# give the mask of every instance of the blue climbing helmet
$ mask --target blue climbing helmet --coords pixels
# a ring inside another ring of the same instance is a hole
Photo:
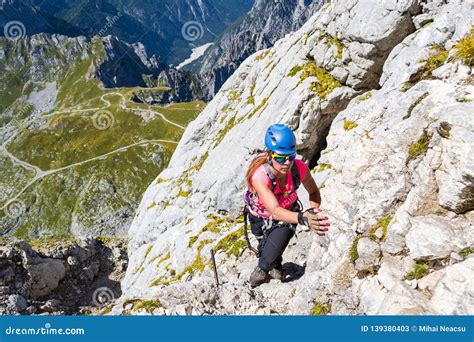
[[[287,155],[291,154],[296,153],[296,139],[294,134],[288,126],[284,124],[274,124],[269,126],[266,132],[265,137],[265,145],[267,149],[281,155]]]

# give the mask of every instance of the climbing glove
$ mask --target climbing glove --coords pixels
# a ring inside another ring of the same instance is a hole
[[[306,226],[316,231],[317,234],[322,236],[327,232],[329,224],[328,217],[319,215],[322,209],[316,209],[312,208],[298,214],[298,223]]]

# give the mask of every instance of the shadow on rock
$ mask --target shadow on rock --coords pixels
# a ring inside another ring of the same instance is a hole
[[[285,279],[281,282],[286,282],[284,283],[291,282],[297,280],[303,276],[304,275],[306,266],[301,266],[295,263],[291,262],[288,262],[282,265],[283,269],[286,275]]]

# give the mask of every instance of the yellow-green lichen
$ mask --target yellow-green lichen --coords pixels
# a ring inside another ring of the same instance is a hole
[[[343,50],[344,46],[342,42],[337,38],[327,33],[324,33],[318,38],[317,43],[325,39],[328,46],[336,46],[337,50],[336,56],[334,56],[338,59],[342,59]]]
[[[406,274],[403,279],[406,280],[420,279],[426,275],[429,269],[429,265],[423,262],[419,261],[420,262],[416,262],[414,269],[414,270]]]
[[[267,49],[265,50],[254,58],[258,61],[265,59],[267,57],[271,50],[269,49]]]
[[[264,81],[267,81],[271,74],[275,68],[277,64],[273,64],[265,78]]]
[[[112,306],[108,306],[104,308],[103,308],[101,312],[100,311],[99,315],[105,315],[111,312],[112,308]]]
[[[155,201],[154,201],[146,208],[149,209],[150,209],[156,206],[157,205]]]
[[[255,103],[254,94],[254,90],[256,86],[256,82],[253,82],[250,88],[250,94],[248,98],[247,99],[247,104],[251,104],[254,105]]]
[[[243,250],[246,246],[246,243],[244,239],[244,226],[240,227],[240,228],[221,239],[214,248],[216,252],[221,251],[225,252],[227,256],[233,255],[238,258],[241,254]]]
[[[356,263],[355,262],[359,257],[359,255],[357,249],[358,241],[359,241],[361,237],[360,235],[355,237],[351,245],[349,252],[349,258],[352,263]]]
[[[415,142],[409,145],[408,152],[408,156],[406,162],[406,166],[410,161],[414,160],[420,156],[425,155],[428,149],[429,144],[430,142],[430,138],[428,135],[426,130],[425,129],[421,137]]]
[[[367,92],[363,94],[356,99],[356,103],[359,104],[367,100],[372,97],[373,94],[372,91],[367,91]]]
[[[333,169],[331,164],[327,163],[319,163],[317,168],[316,171],[317,172],[322,172],[327,169]]]
[[[257,112],[263,108],[263,111],[266,107],[265,108],[263,107],[267,105],[267,102],[269,98],[267,97],[262,100],[262,102],[253,110],[252,110],[246,118],[249,119],[253,117]]]
[[[391,217],[390,216],[386,216],[379,219],[375,225],[371,228],[368,234],[368,237],[372,240],[378,242],[386,241],[387,235],[387,228],[391,221]],[[375,233],[380,229],[382,230],[382,237],[378,238]]]
[[[202,255],[202,249],[207,245],[215,241],[215,239],[205,239],[200,241],[197,250],[197,254],[193,262],[189,265],[188,265],[178,274],[173,270],[167,275],[163,275],[151,283],[150,286],[166,286],[173,282],[179,281],[186,275],[190,275],[192,276],[199,272],[203,272],[205,268],[211,266],[211,262],[208,258],[207,261]],[[227,256],[234,255],[238,257],[245,246],[245,242],[241,239],[244,233],[242,227],[226,236],[219,241],[214,248],[216,252],[221,250],[225,252]],[[199,234],[191,238],[188,244],[190,248],[194,245],[201,234],[206,231],[210,231],[214,233],[220,232],[224,224],[235,224],[243,222],[243,218],[241,215],[237,218],[224,218],[209,214],[208,218],[213,220],[203,228]]]
[[[229,99],[230,101],[234,101],[239,100],[241,95],[243,92],[243,90],[240,91],[240,92],[236,90],[230,90],[229,93]]]
[[[459,252],[459,255],[463,257],[464,258],[465,258],[469,255],[473,253],[474,253],[474,249],[468,247],[463,249]]]
[[[151,251],[153,247],[153,245],[150,245],[147,249],[144,256],[144,259],[146,259],[148,255]]]
[[[211,221],[206,224],[197,235],[191,237],[188,246],[190,249],[200,236],[203,233],[208,231],[215,234],[220,233],[224,227],[228,226],[232,224],[239,222],[239,219],[234,219],[226,217],[220,217],[209,213],[208,217]]]
[[[316,77],[317,81],[310,84],[310,89],[318,95],[321,99],[325,100],[330,93],[337,87],[341,87],[341,83],[336,80],[332,75],[323,68],[319,67],[314,60],[309,60],[303,65],[303,70],[300,75],[300,83],[304,80],[309,77]]]
[[[303,69],[303,67],[299,65],[295,65],[297,66],[292,67],[288,74],[288,77],[292,77],[294,76]]]
[[[205,161],[208,157],[208,151],[206,151],[200,158],[195,165],[191,167],[188,171],[194,171],[192,170],[199,171],[201,169]]]
[[[137,311],[141,309],[145,309],[146,312],[151,313],[156,309],[161,308],[162,306],[161,302],[158,300],[141,300],[134,302],[132,307],[132,311]]]
[[[454,54],[455,58],[462,60],[463,63],[470,66],[474,66],[474,29],[471,29],[470,33],[457,43],[454,47],[456,50]]]
[[[191,191],[187,191],[183,190],[180,186],[177,196],[178,197],[188,197],[190,195]]]
[[[164,256],[163,256],[160,254],[156,255],[149,260],[148,263],[149,264],[153,263],[154,262],[159,258],[161,257],[162,258],[158,260],[157,267],[158,267],[166,260],[170,258],[170,254],[169,252]]]
[[[235,125],[235,116],[231,118],[230,118],[226,125],[225,125],[223,129],[220,130],[218,135],[215,140],[215,142],[213,146],[216,147],[220,144],[226,135]]]
[[[411,75],[408,81],[409,82],[405,82],[401,90],[406,91],[416,84],[418,82],[422,80],[431,78],[434,70],[438,68],[442,65],[447,61],[449,52],[443,47],[439,45],[432,45],[431,49],[434,53],[426,59],[420,61],[422,65],[415,74]]]
[[[402,118],[405,119],[410,118],[413,111],[429,94],[428,92],[425,92],[413,102],[410,106],[407,111],[407,114]]]
[[[310,315],[314,316],[318,316],[327,315],[331,312],[331,303],[325,303],[315,302],[310,312]]]
[[[349,120],[344,119],[343,124],[343,128],[345,131],[349,131],[359,126],[358,125],[356,122]]]

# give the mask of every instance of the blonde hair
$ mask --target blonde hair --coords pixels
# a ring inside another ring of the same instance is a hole
[[[263,165],[268,162],[268,158],[270,154],[270,151],[266,151],[261,154],[261,156],[258,156],[254,159],[253,159],[246,173],[246,181],[248,189],[253,190],[252,184],[251,183],[251,179],[256,170],[262,165]]]

